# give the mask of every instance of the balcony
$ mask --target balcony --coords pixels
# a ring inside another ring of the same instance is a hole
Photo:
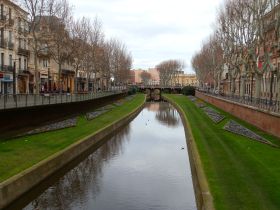
[[[41,49],[40,51],[39,49],[38,56],[41,57],[50,57],[50,51],[47,49]]]
[[[9,50],[13,50],[14,48],[14,43],[10,42],[8,42],[8,48]]]
[[[7,41],[5,40],[0,40],[0,48],[6,49],[7,47]]]
[[[0,22],[3,22],[1,23],[6,22],[6,18],[7,19],[5,15],[3,14],[1,15],[0,16]]]
[[[26,49],[24,49],[20,47],[18,49],[18,55],[20,55],[24,56],[29,57],[30,53],[30,51]]]
[[[0,71],[7,72],[8,72],[12,73],[14,69],[13,66],[1,65],[0,66]]]
[[[18,74],[21,75],[25,75],[30,74],[30,73],[29,69],[18,69]]]
[[[62,73],[61,71],[62,75],[66,75],[73,76],[75,75],[75,71],[70,69],[62,69]]]
[[[8,19],[8,24],[9,26],[13,26],[15,21],[12,19]]]

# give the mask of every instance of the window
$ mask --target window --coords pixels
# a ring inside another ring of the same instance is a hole
[[[9,20],[11,20],[12,12],[10,7],[9,10]]]
[[[21,58],[19,58],[19,70],[22,70],[21,65]]]
[[[18,29],[20,32],[21,28],[21,19],[19,17],[18,22]]]
[[[8,39],[9,43],[12,43],[12,31],[9,31],[9,41]]]
[[[9,55],[9,65],[12,66],[12,55]]]
[[[46,68],[48,67],[48,60],[47,59],[43,59],[43,67]]]
[[[1,8],[0,11],[1,20],[5,19],[4,18],[4,5],[2,3],[0,7]]]
[[[23,48],[21,47],[22,45],[22,41],[20,37],[19,40],[19,48]]]
[[[28,60],[24,59],[24,70],[27,70],[27,61]]]
[[[0,30],[1,34],[1,41],[3,44],[4,40],[4,28],[1,28],[1,32]]]
[[[0,63],[1,61],[1,66],[4,66],[4,53],[1,53],[1,60]]]

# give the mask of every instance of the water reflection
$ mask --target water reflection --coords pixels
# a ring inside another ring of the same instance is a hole
[[[147,103],[146,108],[127,126],[121,129],[103,145],[75,167],[68,172],[38,197],[23,209],[29,210],[54,209],[86,209],[90,210],[95,209],[109,210],[152,209],[159,210],[178,209],[182,210],[187,209],[191,210],[196,209],[190,169],[187,153],[187,150],[181,150],[181,146],[186,146],[184,131],[179,115],[174,108],[167,103]]]
[[[180,117],[177,111],[169,104],[165,102],[158,103],[159,106],[157,111],[156,114],[156,118],[160,123],[169,127],[177,127],[181,120],[180,121]]]
[[[112,138],[110,142],[107,142],[95,152],[89,156],[82,162],[77,166],[66,174],[57,182],[53,186],[48,189],[40,196],[29,204],[25,209],[32,209],[37,210],[46,209],[72,209],[73,205],[76,206],[82,206],[85,198],[90,195],[94,199],[99,193],[102,182],[103,170],[104,166],[108,161],[116,156],[120,155],[123,151],[123,146],[125,142],[129,141],[129,135],[130,125],[127,125],[115,134]]]

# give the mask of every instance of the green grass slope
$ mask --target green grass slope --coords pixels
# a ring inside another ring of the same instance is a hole
[[[6,141],[0,141],[0,183],[13,176],[56,153],[62,150],[81,139],[89,135],[97,132],[101,129],[120,119],[127,114],[131,112],[142,104],[144,103],[145,97],[143,94],[139,94],[130,101],[126,101],[122,106],[116,107],[110,111],[99,116],[91,121],[87,121],[84,116],[79,116],[77,126],[75,127],[29,136],[14,139]]]
[[[198,149],[202,162],[203,168],[205,172],[214,201],[215,208],[223,210],[227,209],[238,210],[244,209],[249,210],[256,210],[260,209],[265,210],[269,210],[280,209],[280,181],[279,177],[280,173],[280,149],[276,148],[254,141],[242,136],[234,134],[224,130],[223,127],[228,120],[232,119],[245,126],[280,147],[280,140],[277,138],[265,133],[250,125],[215,107],[214,108],[226,116],[225,120],[218,124],[213,123],[211,119],[205,114],[203,110],[199,108],[185,96],[179,95],[164,95],[179,105],[184,111],[189,121]]]

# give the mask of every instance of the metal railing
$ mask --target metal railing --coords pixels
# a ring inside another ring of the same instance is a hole
[[[38,106],[55,104],[59,104],[77,102],[91,100],[104,97],[118,94],[127,91],[124,89],[120,90],[114,90],[98,92],[82,93],[72,94],[68,93],[56,94],[51,93],[37,94],[15,94],[17,95],[10,94],[0,95],[0,110],[7,109],[22,108],[27,107]]]
[[[203,92],[209,95],[228,100],[242,104],[243,104],[257,108],[262,109],[260,110],[268,111],[276,113],[280,113],[280,101],[274,100],[276,99],[271,100],[268,98],[257,98],[246,95],[242,97],[238,95],[232,94],[218,93],[214,93],[211,91],[200,90],[198,91]]]

